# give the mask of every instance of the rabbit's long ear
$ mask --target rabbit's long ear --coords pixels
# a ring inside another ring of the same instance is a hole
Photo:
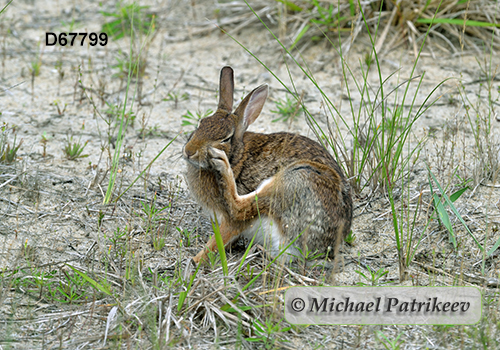
[[[218,108],[226,111],[230,113],[232,112],[233,104],[234,79],[234,73],[232,67],[226,66],[222,68],[220,76],[219,97],[219,101]]]
[[[255,89],[247,95],[237,108],[234,113],[238,118],[238,124],[234,135],[241,138],[248,127],[250,125],[257,119],[261,112],[265,102],[268,95],[268,84],[263,84]]]

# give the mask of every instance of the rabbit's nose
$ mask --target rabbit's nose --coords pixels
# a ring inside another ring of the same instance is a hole
[[[184,148],[184,154],[186,158],[188,158],[192,157],[195,153],[194,151]]]

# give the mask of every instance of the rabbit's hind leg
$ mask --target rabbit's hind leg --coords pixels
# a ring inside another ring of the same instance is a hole
[[[219,231],[221,235],[224,245],[225,246],[233,241],[239,237],[241,233],[244,229],[241,225],[233,225],[225,220],[221,220],[219,227]],[[213,251],[217,249],[217,243],[216,245],[215,235],[213,235],[207,243],[205,247],[193,258],[193,261],[198,264],[201,261],[206,261],[208,252]]]

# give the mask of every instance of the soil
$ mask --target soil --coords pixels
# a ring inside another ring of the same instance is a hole
[[[137,181],[116,203],[104,204],[119,125],[109,110],[122,108],[127,89],[127,77],[117,65],[128,60],[131,38],[109,39],[106,46],[46,46],[46,32],[101,32],[102,23],[109,20],[100,11],[114,12],[115,3],[60,1],[14,1],[1,16],[1,37],[0,124],[5,125],[8,143],[22,142],[13,163],[0,163],[0,270],[4,271],[0,299],[0,334],[0,348],[101,348],[110,306],[97,303],[95,315],[77,316],[81,301],[72,304],[50,302],[8,285],[11,271],[33,267],[55,269],[61,274],[72,271],[65,263],[78,267],[102,263],[107,251],[116,248],[111,238],[119,228],[127,234],[127,251],[132,252],[141,274],[151,276],[151,271],[172,271],[178,263],[186,264],[203,246],[213,232],[208,217],[190,196],[184,177],[185,165],[180,152],[194,125],[182,125],[188,111],[194,115],[216,109],[219,70],[229,64],[235,71],[235,102],[261,83],[270,84],[270,95],[262,113],[249,130],[264,133],[287,131],[317,139],[302,113],[294,120],[273,122],[277,102],[290,96],[276,77],[291,87],[290,77],[308,109],[326,131],[328,120],[320,93],[259,22],[228,31],[240,44],[214,27],[217,15],[211,4],[177,1],[142,1],[157,18],[153,37],[143,49],[146,70],[140,79],[132,79],[128,93],[127,117],[135,119],[126,131],[120,155],[114,199],[138,177]],[[425,139],[403,195],[411,197],[410,206],[415,206],[422,194],[418,231],[422,238],[405,282],[399,283],[399,266],[390,204],[385,191],[368,187],[354,195],[354,244],[342,246],[340,264],[335,270],[317,268],[300,274],[335,285],[354,285],[365,280],[354,270],[388,270],[382,281],[399,285],[478,285],[488,293],[498,287],[500,270],[496,253],[482,265],[482,253],[456,217],[451,215],[460,249],[456,252],[451,246],[446,229],[435,218],[427,228],[423,228],[432,211],[427,163],[450,195],[469,179],[468,190],[454,203],[474,235],[489,250],[498,239],[500,220],[500,187],[495,176],[482,173],[474,131],[465,109],[480,105],[478,115],[488,115],[492,123],[490,137],[483,140],[485,148],[495,152],[493,156],[499,158],[499,79],[493,79],[490,105],[484,68],[487,63],[497,75],[500,57],[466,48],[450,53],[436,37],[422,49],[414,76],[424,75],[420,87],[416,79],[410,86],[405,111],[416,93],[415,106],[428,105],[427,96],[439,85],[430,100],[438,100],[414,123],[410,143],[412,149]],[[354,78],[360,82],[371,46],[368,35],[360,34],[344,57],[354,75],[345,80],[338,52],[327,41],[309,46],[294,58],[304,63],[350,127],[354,124],[350,101],[356,113],[362,98],[355,90]],[[405,333],[405,342],[419,348],[447,342],[437,331],[422,332],[418,327],[330,327],[312,326],[290,335],[287,347],[311,348],[316,340],[326,347],[373,348],[381,344],[374,339],[375,329],[391,335]],[[378,57],[383,80],[393,74],[384,85],[386,93],[404,84],[386,99],[393,105],[401,101],[416,58],[412,45],[404,44]],[[202,328],[183,331],[172,323],[180,347],[210,348],[217,338],[211,327],[205,337]],[[155,250],[144,212],[144,202],[168,209],[161,214],[165,247]],[[70,161],[64,151],[69,142],[86,144],[81,157]],[[126,270],[119,258],[102,270],[122,277]],[[376,69],[371,69],[368,79],[372,96],[376,94],[381,84]],[[245,246],[242,242],[226,254],[231,262],[242,258]],[[348,148],[353,146],[344,124],[335,137],[345,137]],[[143,175],[139,175],[169,142],[169,146]],[[177,228],[193,231],[189,245]],[[146,339],[136,340],[141,348],[150,348]],[[221,340],[231,339],[231,330],[222,333]],[[39,75],[33,77],[32,68],[40,63]],[[256,55],[274,75],[252,56]],[[60,312],[73,316],[60,319]],[[233,347],[224,341],[218,346]],[[222,7],[222,17],[229,7]]]

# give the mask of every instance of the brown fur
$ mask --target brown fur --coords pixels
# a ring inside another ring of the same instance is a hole
[[[306,137],[283,132],[271,134],[260,134],[246,131],[247,127],[258,117],[267,96],[267,86],[261,86],[248,94],[235,111],[231,113],[233,102],[233,70],[229,67],[224,67],[221,72],[219,108],[214,115],[203,119],[184,147],[183,154],[188,163],[187,179],[190,190],[196,199],[209,213],[216,214],[220,222],[221,235],[225,244],[237,238],[242,231],[249,227],[258,215],[271,217],[288,242],[306,230],[300,239],[298,247],[308,246],[309,250],[323,252],[333,248],[349,233],[352,219],[352,203],[349,186],[340,168],[331,155],[318,143]],[[206,249],[215,250],[215,241],[212,237],[204,249],[194,258],[196,263],[206,258]],[[258,187],[266,179],[265,185]]]

